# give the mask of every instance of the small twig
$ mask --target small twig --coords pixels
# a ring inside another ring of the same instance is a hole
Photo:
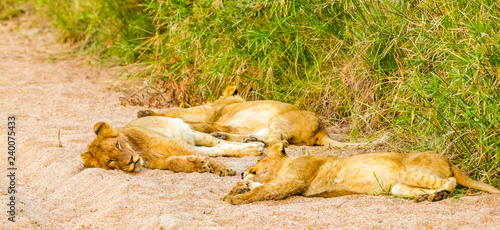
[[[162,92],[158,89],[151,87],[151,89],[152,89],[158,93],[165,102],[166,100],[166,98],[164,97]]]
[[[151,86],[145,86],[141,88],[130,94],[123,99],[127,100],[131,98],[141,91]]]
[[[345,201],[340,204],[334,207],[337,208],[338,208],[349,201],[347,198]]]
[[[62,147],[61,137],[61,133],[59,128],[58,133],[58,140],[59,142],[58,147],[62,148],[63,146]]]

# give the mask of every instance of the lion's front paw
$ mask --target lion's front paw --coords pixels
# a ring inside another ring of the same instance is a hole
[[[264,151],[265,145],[263,142],[252,142],[250,143],[244,143],[243,145],[245,146],[243,150],[240,151],[241,156],[258,156],[262,155],[263,151]]]
[[[213,136],[219,139],[223,140],[227,140],[228,138],[227,136],[223,134],[218,132],[215,132],[211,134]]]
[[[222,200],[228,203],[235,205],[242,204],[246,202],[244,200],[239,197],[241,196],[235,195],[229,195],[225,196]]]
[[[229,194],[233,195],[242,194],[250,191],[250,186],[248,181],[241,181],[237,183],[235,187],[231,190]]]
[[[207,158],[199,156],[189,156],[188,159],[193,165],[193,171],[196,172],[210,172],[211,166]]]
[[[210,165],[210,172],[214,174],[222,177],[227,176],[232,176],[236,175],[236,171],[230,168],[224,164],[224,163],[213,160],[211,160]]]
[[[212,174],[213,173],[217,175],[222,177],[227,176],[232,176],[236,175],[236,171],[232,169],[227,168],[225,169],[221,169],[213,170]]]
[[[153,116],[153,112],[150,110],[142,110],[137,112],[137,117],[139,118],[149,116]]]

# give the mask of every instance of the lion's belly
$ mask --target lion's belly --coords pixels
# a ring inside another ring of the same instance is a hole
[[[240,134],[252,134],[268,127],[270,120],[279,113],[286,111],[299,109],[296,106],[286,103],[274,101],[250,101],[252,102],[247,102],[228,105],[221,109],[220,113],[222,114],[216,122],[222,126],[228,126],[236,128],[235,130],[245,130],[251,133],[237,133]]]
[[[355,165],[352,169],[353,169],[353,177],[349,179],[342,181],[346,186],[361,194],[371,194],[376,195],[390,192],[391,188],[397,183],[397,165],[390,164],[386,165],[374,165],[367,163],[369,164],[362,165],[358,169]]]
[[[230,114],[221,116],[217,123],[223,126],[228,126],[236,128],[244,128],[250,132],[253,133],[257,132],[263,129],[267,129],[269,124],[269,120],[276,114],[274,111],[263,110],[265,111],[251,110],[245,110],[234,114]]]
[[[380,158],[376,157],[372,157],[368,154],[360,157],[365,159],[357,161],[352,159],[359,157],[351,157],[348,162],[343,159],[336,161],[327,162],[320,170],[315,180],[311,184],[308,193],[312,195],[337,194],[348,194],[352,193],[363,194],[381,194],[386,192],[390,192],[392,186],[396,184],[398,180],[398,174],[399,166],[398,161],[393,159],[384,157]]]

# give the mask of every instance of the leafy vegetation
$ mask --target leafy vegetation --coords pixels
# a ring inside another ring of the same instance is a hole
[[[5,20],[14,18],[20,15],[26,11],[25,6],[28,0],[0,0],[0,20]]]
[[[184,106],[194,105],[217,97],[226,85],[238,84],[248,99],[270,99],[293,103],[305,109],[317,112],[327,122],[348,121],[353,127],[351,134],[355,137],[368,132],[391,128],[394,146],[406,150],[422,150],[433,149],[448,155],[465,170],[472,172],[474,177],[499,186],[500,167],[500,2],[492,0],[297,0],[293,1],[213,0],[126,0],[122,1],[100,0],[38,0],[37,5],[48,12],[66,40],[80,42],[82,49],[100,54],[104,57],[120,57],[121,64],[140,63],[144,66],[135,75],[155,78],[164,85],[175,89],[174,96]]]

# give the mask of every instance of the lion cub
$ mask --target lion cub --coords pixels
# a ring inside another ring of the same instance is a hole
[[[193,129],[201,132],[210,133],[219,138],[230,141],[241,142],[262,141],[268,146],[280,142],[298,145],[318,145],[343,148],[366,147],[369,143],[344,143],[335,141],[330,138],[320,119],[312,112],[302,110],[292,104],[269,100],[247,101],[238,95],[237,87],[232,86],[228,86],[221,97],[216,101],[203,105],[190,108],[180,108],[168,109],[162,112],[157,113],[150,110],[138,111],[138,117],[151,116],[161,116],[179,118],[190,124]],[[383,138],[372,143],[373,145],[384,143],[385,141]]]
[[[134,120],[122,128],[112,128],[109,124],[102,122],[95,124],[94,129],[97,136],[88,146],[88,151],[81,154],[84,166],[108,169],[119,169],[129,172],[136,172],[143,164],[146,168],[171,170],[175,172],[211,172],[220,176],[235,175],[235,171],[229,168],[224,164],[209,157],[227,156],[231,157],[254,156],[262,155],[263,143],[233,143],[221,140],[207,134],[191,130],[189,126],[180,119],[163,117],[145,117]]]
[[[244,180],[239,182],[223,200],[232,204],[243,204],[261,200],[282,199],[294,195],[332,197],[350,194],[389,194],[406,197],[414,197],[417,203],[425,200],[434,201],[445,199],[453,192],[457,184],[493,193],[500,194],[500,190],[481,182],[473,180],[467,176],[456,167],[450,164],[446,158],[432,152],[422,152],[405,154],[401,153],[379,153],[359,155],[339,159],[331,157],[287,157],[282,144],[276,144],[271,147],[267,157],[263,158],[254,166],[246,170],[242,175]]]

